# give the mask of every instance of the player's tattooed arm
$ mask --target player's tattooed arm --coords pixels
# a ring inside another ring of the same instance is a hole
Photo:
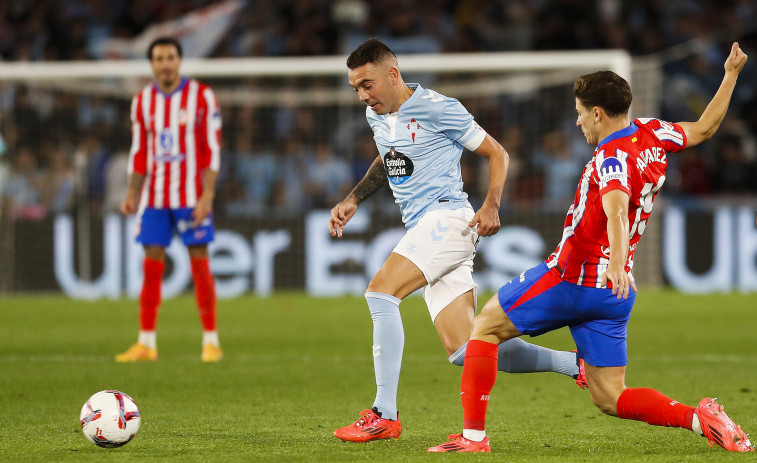
[[[329,223],[330,232],[332,237],[341,238],[345,226],[356,212],[359,204],[364,200],[380,189],[387,181],[387,179],[381,156],[378,156],[372,164],[363,178],[357,184],[346,198],[332,208]]]
[[[348,196],[348,199],[352,199],[359,204],[377,191],[386,184],[387,178],[383,163],[381,156],[377,156],[365,175],[352,190]]]

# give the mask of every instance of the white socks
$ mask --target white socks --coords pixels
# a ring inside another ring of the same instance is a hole
[[[151,349],[156,349],[156,331],[145,331],[139,330],[138,343],[143,345]]]
[[[692,425],[692,431],[700,435],[704,436],[700,421],[696,412],[693,414]]]
[[[464,429],[462,434],[464,438],[473,441],[478,442],[482,442],[486,438],[486,434],[485,430]]]
[[[156,348],[156,331],[145,331],[139,330],[138,343],[139,343],[149,348],[154,349]],[[210,344],[216,347],[220,347],[217,331],[208,331],[203,333],[202,345]]]
[[[207,344],[211,344],[215,347],[220,347],[219,339],[218,336],[217,331],[205,331],[203,334],[203,340],[202,342],[203,346]]]

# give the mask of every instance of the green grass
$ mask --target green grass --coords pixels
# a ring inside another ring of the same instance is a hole
[[[371,354],[371,322],[363,298],[314,299],[298,294],[284,294],[264,299],[249,297],[219,302],[219,330],[226,358],[218,364],[204,364],[199,361],[201,331],[191,296],[164,302],[159,321],[159,362],[144,364],[115,364],[113,356],[136,340],[137,308],[133,301],[80,302],[58,297],[17,297],[0,299],[0,460],[13,461],[392,461],[635,462],[755,461],[755,454],[742,455],[709,448],[705,440],[685,430],[660,428],[604,416],[592,405],[587,391],[579,390],[570,379],[554,374],[500,375],[489,406],[488,430],[493,442],[493,455],[431,455],[424,450],[443,441],[447,433],[459,432],[462,416],[459,398],[460,369],[449,364],[420,298],[411,298],[403,303],[406,345],[399,400],[404,430],[401,439],[361,444],[343,443],[332,436],[333,430],[355,419],[359,411],[371,405],[375,390]],[[744,429],[757,432],[757,298],[753,295],[684,296],[675,292],[650,292],[640,294],[630,326],[628,385],[653,387],[682,402],[695,405],[703,396],[717,396]],[[80,407],[93,392],[110,388],[124,390],[137,401],[143,416],[142,428],[134,441],[119,449],[101,449],[84,440],[78,422]],[[573,349],[567,329],[534,339],[545,346]]]

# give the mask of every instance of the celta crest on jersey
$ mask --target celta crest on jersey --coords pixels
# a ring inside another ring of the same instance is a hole
[[[412,118],[410,122],[410,123],[407,124],[407,129],[411,132],[411,136],[413,143],[415,142],[416,132],[418,130],[421,128],[420,124],[417,122],[415,118]]]
[[[392,147],[389,152],[384,155],[384,165],[389,181],[393,184],[398,185],[403,183],[409,179],[415,169],[412,160]]]

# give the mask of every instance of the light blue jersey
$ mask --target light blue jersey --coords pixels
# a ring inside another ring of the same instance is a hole
[[[475,151],[487,135],[475,122],[472,116],[458,100],[444,96],[432,90],[422,88],[419,84],[407,84],[410,88],[415,90],[411,97],[401,105],[397,113],[378,115],[370,107],[366,108],[366,117],[373,131],[375,142],[381,156],[396,203],[400,205],[403,221],[409,230],[427,212],[439,209],[454,209],[471,206],[464,191],[461,175],[460,158],[464,147]]]

